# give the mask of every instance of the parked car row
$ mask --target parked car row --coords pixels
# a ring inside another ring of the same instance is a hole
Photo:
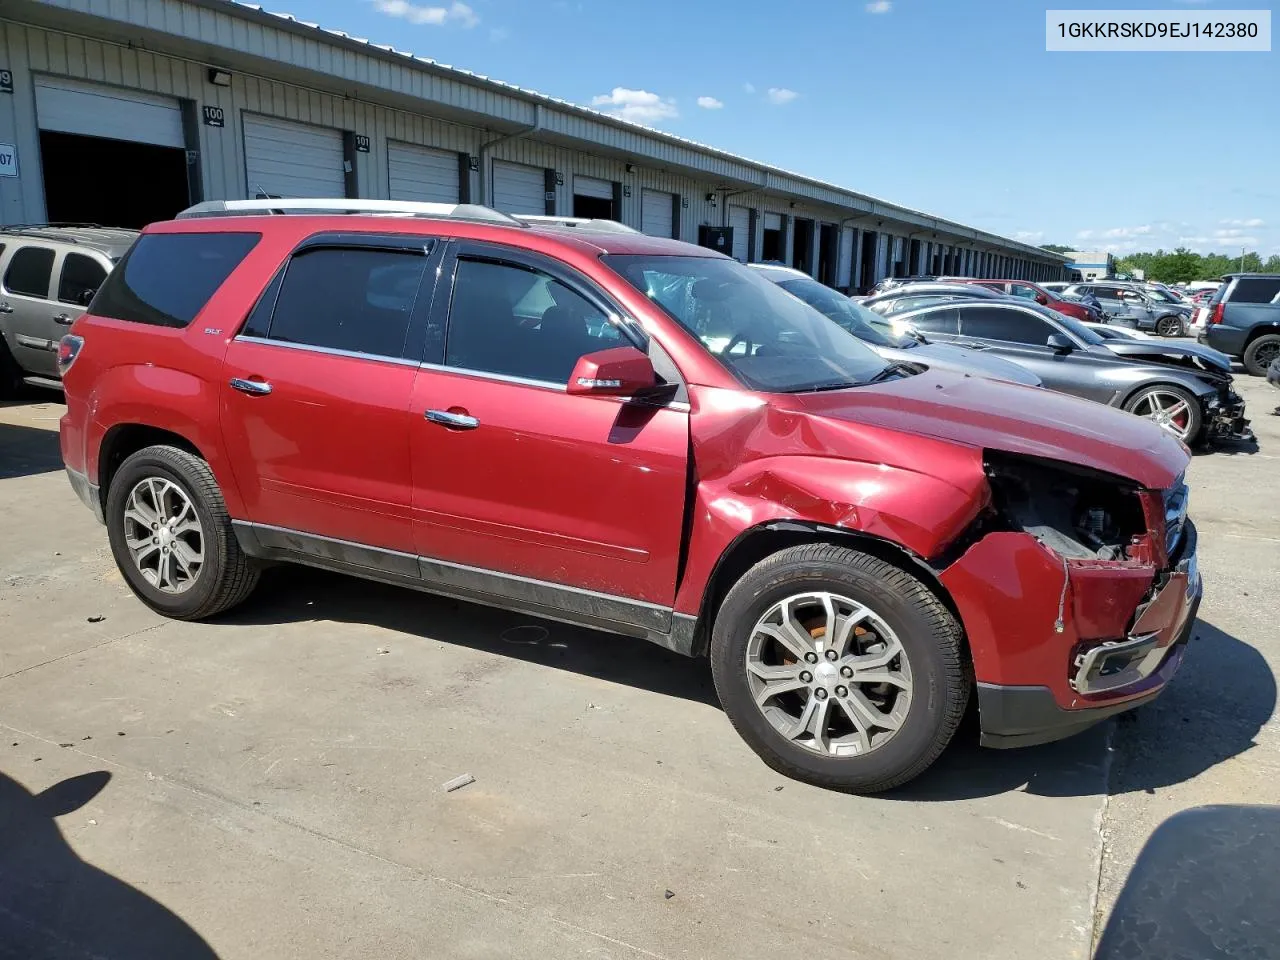
[[[1169,430],[1114,408],[1012,380],[1057,377],[1052,360],[1033,376],[966,331],[989,309],[1044,326],[1050,349],[1120,368],[1059,313],[967,284],[968,297],[904,313],[952,344],[891,339],[874,310],[836,302],[786,273],[756,270],[700,246],[581,224],[528,223],[470,205],[275,200],[206,203],[144,230],[58,345],[66,402],[60,444],[73,490],[103,523],[121,576],[142,602],[170,618],[210,618],[248,599],[265,563],[297,562],[651,640],[679,653],[708,657],[725,715],[763,760],[786,775],[843,791],[880,791],[913,779],[941,754],[975,695],[984,744],[1005,747],[1055,740],[1157,697],[1183,661],[1202,591],[1185,477],[1190,452]]]

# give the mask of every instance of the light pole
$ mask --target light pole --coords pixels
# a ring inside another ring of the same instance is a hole
[[[1242,250],[1240,264],[1240,272],[1244,272],[1245,247],[1242,244]]]

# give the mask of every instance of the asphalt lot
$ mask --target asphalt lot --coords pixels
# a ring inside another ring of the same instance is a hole
[[[859,799],[780,779],[753,756],[715,707],[708,669],[653,646],[549,623],[512,633],[530,619],[302,569],[273,569],[249,604],[214,624],[163,621],[132,598],[111,561],[104,532],[70,492],[57,453],[57,395],[0,407],[0,866],[0,957],[30,957],[32,941],[59,957],[665,957],[1083,958],[1147,835],[1175,810],[1204,803],[1273,801],[1280,765],[1274,672],[1280,665],[1273,599],[1280,593],[1280,518],[1272,506],[1280,468],[1280,392],[1240,376],[1260,440],[1257,451],[1198,455],[1189,473],[1207,591],[1197,639],[1174,686],[1152,707],[1064,743],[1012,752],[980,751],[969,723],[935,769],[893,796]],[[468,772],[476,782],[447,794],[441,784]]]

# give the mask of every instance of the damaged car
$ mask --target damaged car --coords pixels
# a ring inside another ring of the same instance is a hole
[[[923,773],[946,747],[976,692],[983,742],[998,748],[1053,740],[1156,698],[1182,662],[1201,595],[1194,526],[1187,518],[1187,447],[1149,421],[1060,393],[885,359],[825,316],[736,261],[694,245],[636,234],[526,224],[483,207],[333,199],[207,202],[145,231],[62,341],[58,357],[68,402],[59,437],[71,487],[102,524],[121,576],[141,602],[168,617],[201,621],[249,601],[265,565],[292,562],[651,641],[679,654],[708,658],[723,711],[751,749],[782,774],[838,790],[875,793]],[[174,298],[172,276],[194,279]],[[651,735],[700,737],[698,729]]]
[[[1154,338],[1135,340],[1103,336],[1078,321],[1036,304],[1011,298],[984,301],[958,301],[936,304],[893,316],[893,322],[903,328],[920,330],[932,338],[1014,361],[1038,375],[1047,388],[1113,406],[1151,420],[1188,445],[1253,439],[1243,400],[1235,390],[1228,357],[1197,345],[1172,343]]]

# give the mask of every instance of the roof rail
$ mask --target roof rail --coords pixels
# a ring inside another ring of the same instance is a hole
[[[250,200],[215,200],[198,203],[178,213],[174,219],[204,218],[209,217],[295,214],[300,215],[369,215],[402,216],[479,221],[516,226],[525,226],[520,220],[485,206],[478,205],[366,199],[326,198],[301,199],[262,198]]]
[[[527,215],[520,214],[514,215],[516,219],[531,226],[557,226],[602,232],[637,234],[642,232],[615,220],[588,218],[566,217],[540,215]]]

